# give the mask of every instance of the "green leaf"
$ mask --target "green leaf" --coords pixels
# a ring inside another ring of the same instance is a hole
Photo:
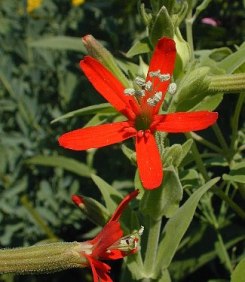
[[[126,54],[127,57],[133,57],[133,56],[141,54],[148,53],[152,50],[151,49],[149,45],[148,39],[146,38],[142,39],[141,40],[136,42],[129,50]]]
[[[78,116],[90,115],[98,113],[114,113],[116,112],[112,106],[108,103],[101,103],[103,104],[89,106],[84,108],[72,111],[65,114],[51,121],[51,123],[54,123],[61,120]]]
[[[133,150],[129,148],[124,144],[123,143],[121,147],[124,154],[128,159],[134,163],[136,163],[136,152]]]
[[[192,108],[190,109],[193,111],[200,111],[204,110],[211,111],[215,110],[222,101],[223,99],[223,93],[219,93],[217,94],[213,94],[205,96],[203,100],[202,100],[196,105]]]
[[[141,256],[140,252],[135,253],[137,254],[127,256],[125,262],[127,267],[131,273],[132,277],[136,280],[140,280],[144,278],[144,270]]]
[[[118,204],[123,197],[122,196],[118,191],[98,176],[94,174],[92,174],[91,177],[94,182],[99,189],[102,195],[105,202],[107,208],[111,214],[114,212],[117,207]]]
[[[179,180],[178,175],[173,166],[164,170],[165,173],[163,182],[160,188],[150,191],[145,191],[144,195],[141,201],[141,206],[140,206],[142,213],[148,215],[155,220],[159,220],[162,216],[171,217],[174,215],[179,206],[179,203],[182,198],[183,192],[182,186]]]
[[[218,67],[223,69],[229,74],[233,73],[233,72],[244,64],[245,64],[245,43],[244,45],[240,47],[237,51],[232,54],[228,56],[217,64]]]
[[[236,267],[234,271],[232,273],[231,278],[231,282],[240,282],[244,280],[245,274],[245,258],[243,258]]]
[[[243,163],[238,163],[233,166],[229,174],[223,174],[222,178],[226,181],[238,182],[239,183],[245,184],[245,162],[241,162]]]
[[[179,208],[173,217],[169,219],[169,220],[165,226],[163,232],[163,237],[161,241],[158,249],[156,270],[159,274],[163,269],[167,269],[171,262],[183,237],[187,230],[192,220],[197,206],[200,199],[220,178],[216,178],[211,180],[201,187],[191,195],[187,201]]]
[[[59,50],[70,50],[80,52],[84,54],[86,53],[86,50],[83,45],[82,42],[81,38],[72,37],[68,36],[56,36],[52,37],[44,38],[34,41],[28,43],[29,46],[35,48],[45,48]]]
[[[79,162],[73,159],[61,156],[44,156],[40,155],[30,158],[25,162],[29,165],[40,165],[45,166],[58,167],[74,173],[80,176],[85,177],[90,177],[93,172],[87,165],[81,162]]]

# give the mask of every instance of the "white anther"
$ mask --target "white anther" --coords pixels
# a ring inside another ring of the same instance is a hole
[[[135,92],[135,96],[136,95],[140,97],[144,97],[145,95],[145,90],[136,90]]]
[[[145,84],[145,90],[150,91],[152,90],[152,82],[151,81],[147,81]]]
[[[141,226],[138,232],[139,236],[143,236],[142,235],[144,231],[144,226]]]
[[[158,92],[156,92],[153,97],[153,99],[156,103],[160,101],[162,97],[162,92],[160,91]]]
[[[176,92],[177,88],[177,87],[176,83],[170,83],[170,84],[168,88],[168,92],[172,95]]]
[[[145,86],[145,80],[144,79],[140,77],[136,77],[135,79],[135,83],[139,86],[141,87]]]
[[[127,95],[134,96],[135,94],[135,89],[131,88],[128,88],[124,89],[124,94]]]
[[[158,77],[161,82],[166,81],[170,79],[170,74],[159,74]]]
[[[152,106],[152,107],[156,105],[158,103],[152,98],[148,98],[147,100],[147,104],[150,106]]]
[[[149,72],[149,76],[152,77],[158,77],[160,73],[160,70],[156,70],[158,71],[153,71]]]

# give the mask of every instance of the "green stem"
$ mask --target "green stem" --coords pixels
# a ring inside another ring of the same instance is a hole
[[[245,212],[229,197],[220,189],[216,186],[215,186],[211,191],[218,196],[218,197],[226,202],[242,219],[245,219]],[[206,182],[207,180],[208,182],[209,178],[208,173],[205,166],[204,165],[200,154],[195,142],[195,140],[193,140],[192,151],[194,159],[196,163],[198,169],[203,176]],[[188,139],[192,137],[191,136],[190,133],[187,133],[185,134]]]
[[[195,140],[192,138],[190,133],[185,133],[185,134],[188,140],[189,139],[191,138],[193,140],[192,149],[193,156],[196,163],[198,169],[203,176],[205,180],[206,181],[210,180],[207,172],[206,167],[205,167],[200,154],[197,147]]]
[[[59,239],[52,231],[49,227],[43,220],[35,209],[30,202],[27,196],[22,196],[20,202],[21,200],[22,205],[26,208],[35,221],[47,236],[48,238],[57,240]]]
[[[230,149],[232,151],[234,151],[235,148],[234,148],[236,137],[237,137],[238,129],[239,118],[244,101],[245,93],[240,93],[236,106],[234,113],[234,116],[232,120],[232,133]]]
[[[218,125],[217,124],[216,122],[212,127],[213,130],[222,148],[224,153],[229,160],[229,154],[230,156],[229,149],[229,148],[225,139]]]
[[[159,239],[161,227],[161,218],[160,220],[156,220],[151,218],[150,220],[150,224],[148,238],[146,252],[146,256],[144,262],[144,268],[145,278],[148,279],[154,276],[154,270],[156,259],[157,252],[158,248]],[[149,281],[151,280],[147,280],[145,281]]]
[[[194,52],[193,35],[192,29],[193,21],[192,14],[192,10],[193,9],[189,8],[189,12],[188,13],[185,21],[186,27],[186,33],[187,41],[190,47],[191,59],[192,60],[194,60]]]
[[[232,265],[229,255],[227,251],[222,237],[219,231],[219,230],[216,229],[216,232],[220,249],[223,255],[224,263],[226,267],[229,271],[231,274],[232,272]]]
[[[81,244],[77,242],[70,242],[68,243],[60,242],[58,243],[53,243],[49,244],[37,245],[29,247],[18,248],[12,249],[4,249],[0,250],[0,273],[17,273],[21,274],[34,273],[46,273],[58,271],[67,269],[72,268],[82,267],[82,264],[87,264],[87,259],[80,255],[81,251]]]
[[[196,141],[211,149],[216,152],[220,154],[222,153],[222,149],[216,145],[208,141],[201,136],[193,132],[190,132],[191,137]]]
[[[210,190],[211,191],[221,199],[225,201],[244,221],[245,217],[245,211],[238,205],[228,196],[221,190],[219,188],[215,187]]]

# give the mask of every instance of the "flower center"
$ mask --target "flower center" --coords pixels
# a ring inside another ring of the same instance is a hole
[[[151,124],[152,120],[151,116],[146,114],[142,114],[138,116],[137,116],[135,120],[135,127],[137,131],[144,130],[145,130],[149,129]]]
[[[142,100],[144,96],[148,105],[148,106],[153,107],[157,105],[162,99],[163,94],[162,91],[158,91],[159,86],[162,82],[170,80],[171,78],[170,74],[162,74],[159,69],[158,71],[153,71],[149,72],[149,77],[152,79],[147,81],[140,77],[136,77],[134,81],[134,88],[127,88],[124,90],[124,94],[127,95],[134,96],[138,103],[141,105]],[[173,85],[171,82],[171,87],[168,89],[173,92],[172,89],[173,89]]]

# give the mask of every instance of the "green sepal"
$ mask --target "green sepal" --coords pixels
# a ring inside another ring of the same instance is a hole
[[[162,7],[154,18],[149,27],[149,37],[152,44],[154,46],[156,45],[158,40],[163,37],[165,36],[171,38],[175,37],[174,36],[174,27],[171,19],[165,6],[162,6]]]
[[[157,189],[150,191],[146,190],[140,204],[140,209],[144,215],[148,215],[155,220],[159,220],[163,215],[169,218],[173,216],[178,208],[180,200],[182,199],[183,191],[177,172],[173,166],[172,166],[164,170],[164,179],[162,185]]]
[[[174,76],[177,77],[185,70],[190,61],[191,56],[191,52],[189,44],[184,40],[178,28],[176,28],[174,36],[174,40],[176,44],[177,54],[176,62],[175,65]]]

